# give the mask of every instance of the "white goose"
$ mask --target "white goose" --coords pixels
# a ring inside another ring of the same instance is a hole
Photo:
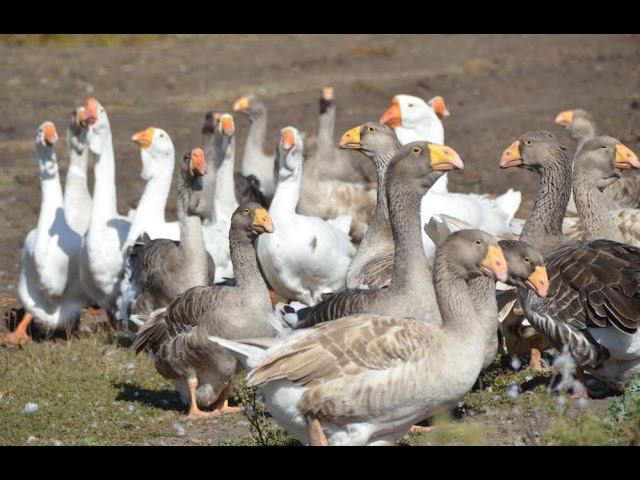
[[[115,299],[117,292],[118,278],[123,266],[121,248],[125,241],[131,224],[130,219],[118,214],[116,201],[115,164],[111,129],[107,113],[102,105],[93,97],[86,101],[83,120],[89,127],[88,138],[88,148],[93,160],[94,170],[94,184],[92,209],[89,227],[83,239],[80,260],[80,280],[83,289],[92,301],[107,311],[110,316],[115,306]]]
[[[214,124],[213,145],[213,154],[216,171],[213,199],[213,208],[211,217],[206,224],[202,226],[206,248],[214,260],[215,268],[215,282],[221,281],[225,278],[232,278],[234,273],[230,255],[229,238],[229,232],[232,215],[238,205],[235,193],[234,173],[235,155],[235,127],[232,115],[225,113],[218,116],[218,121]]]
[[[452,193],[448,192],[448,178],[445,173],[435,184],[423,198],[421,208],[421,219],[423,224],[427,223],[434,214],[446,214],[460,219],[475,227],[497,236],[512,234],[510,223],[519,207],[521,200],[521,192],[510,189],[494,200],[485,195]],[[392,100],[391,105],[379,121],[393,127],[400,143],[404,145],[413,141],[424,140],[444,145],[444,129],[440,119],[450,114],[442,97],[434,97],[428,103],[418,97],[407,95],[397,95]],[[429,237],[423,231],[423,243],[428,257],[432,257],[435,251],[435,246]]]
[[[355,251],[348,235],[351,219],[348,215],[326,221],[320,218],[296,214],[296,209],[300,195],[303,163],[303,144],[298,130],[292,127],[284,127],[281,132],[278,156],[279,167],[277,188],[269,209],[269,214],[277,227],[274,233],[268,236],[261,237],[258,241],[257,254],[265,276],[275,292],[288,299],[295,299],[308,305],[315,304],[323,294],[344,289],[346,272]]]
[[[144,233],[148,234],[151,239],[158,238],[165,238],[178,241],[180,237],[178,222],[165,222],[165,208],[170,189],[175,160],[175,151],[173,143],[167,132],[162,129],[154,127],[150,127],[135,134],[132,139],[140,148],[142,164],[141,178],[147,182],[139,202],[125,242],[121,249],[122,255],[129,246],[134,244],[137,238]]]
[[[89,300],[84,294],[78,281],[78,255],[81,245],[81,236],[70,227],[65,219],[63,197],[58,165],[54,147],[58,137],[54,124],[50,122],[44,122],[38,129],[35,145],[36,155],[39,164],[42,195],[40,211],[37,227],[28,233],[22,251],[22,265],[18,288],[18,294],[26,312],[16,330],[2,339],[2,342],[18,344],[29,339],[27,328],[32,321],[46,333],[66,330],[68,334],[78,320],[81,309],[88,305]]]
[[[88,153],[87,139],[88,127],[83,123],[84,107],[79,107],[72,113],[67,132],[67,143],[70,160],[65,184],[64,197],[64,205],[65,217],[70,227],[82,236],[88,230],[92,207],[92,200],[87,183]]]

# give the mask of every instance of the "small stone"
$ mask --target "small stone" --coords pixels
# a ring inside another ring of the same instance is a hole
[[[185,434],[186,433],[185,430],[180,423],[176,422],[175,421],[172,425],[172,426],[176,432],[179,437],[183,437]]]
[[[86,88],[86,92],[89,94],[93,93],[95,89],[93,85],[91,84],[87,84]]]
[[[511,368],[514,370],[519,370],[520,366],[521,366],[521,362],[516,355],[511,360]]]
[[[37,403],[34,403],[30,402],[25,405],[24,410],[24,414],[29,415],[35,413],[39,410],[39,407]]]
[[[32,435],[31,435],[27,438],[26,442],[29,443],[31,443],[37,440],[37,437],[36,437]]]

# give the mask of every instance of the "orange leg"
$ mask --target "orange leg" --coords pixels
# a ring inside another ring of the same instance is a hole
[[[433,426],[429,426],[427,427],[418,425],[414,425],[409,429],[410,433],[426,433],[434,430],[436,428]]]
[[[27,332],[28,327],[33,320],[33,316],[26,312],[16,328],[13,332],[7,335],[3,335],[0,339],[0,344],[6,343],[14,345],[19,345],[30,341],[30,338]]]
[[[532,347],[530,351],[531,359],[530,357],[529,367],[533,370],[538,372],[543,371],[543,369],[541,363],[541,353],[539,349],[534,347]]]
[[[307,422],[309,434],[310,442],[310,446],[328,446],[329,444],[325,434],[321,425],[317,418],[307,415]]]
[[[215,408],[214,413],[217,412],[218,414],[229,413],[241,413],[241,407],[231,407],[228,405],[229,387],[228,385],[222,392],[216,401],[214,407]]]
[[[187,381],[189,392],[189,410],[188,417],[193,419],[206,418],[211,418],[220,415],[217,411],[209,412],[205,412],[199,409],[196,402],[196,391],[198,384],[197,378],[189,378]]]

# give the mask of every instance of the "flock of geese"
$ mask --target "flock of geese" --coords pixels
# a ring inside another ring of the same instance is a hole
[[[573,355],[583,382],[587,373],[617,391],[640,372],[640,265],[639,232],[640,184],[636,177],[621,178],[621,170],[640,168],[637,156],[614,137],[598,136],[593,118],[583,110],[562,111],[556,118],[578,141],[574,155],[551,132],[527,131],[505,149],[498,167],[527,169],[539,175],[538,193],[528,220],[513,218],[520,206],[521,192],[510,190],[498,197],[448,192],[446,177],[466,168],[460,156],[444,142],[443,120],[450,115],[443,99],[396,95],[378,122],[367,122],[344,133],[337,149],[334,142],[335,100],[332,88],[322,90],[318,133],[309,138],[290,125],[281,130],[276,156],[265,153],[267,107],[256,95],[237,99],[232,111],[248,116],[250,124],[240,170],[235,169],[235,123],[231,113],[209,112],[202,127],[203,143],[178,160],[178,222],[166,222],[165,211],[176,155],[168,132],[152,126],[131,137],[140,149],[145,187],[136,209],[123,216],[118,212],[113,141],[107,110],[93,97],[73,112],[66,132],[70,163],[63,193],[55,149],[59,137],[53,123],[45,122],[37,129],[35,145],[42,196],[39,220],[24,242],[18,294],[26,312],[16,329],[0,341],[17,344],[29,339],[27,328],[32,321],[42,332],[73,331],[83,308],[103,308],[114,326],[127,326],[136,352],[149,352],[159,373],[174,382],[193,418],[212,417],[239,410],[227,403],[229,383],[243,368],[248,370],[247,385],[258,387],[273,418],[300,441],[314,445],[378,445],[395,441],[422,420],[454,404],[468,392],[499,351],[514,354],[510,347],[524,339],[533,367],[540,368],[540,350],[552,346]],[[362,153],[374,167],[371,175],[348,149]],[[95,182],[91,196],[87,183],[87,168],[92,163]],[[315,147],[305,154],[304,139]]]

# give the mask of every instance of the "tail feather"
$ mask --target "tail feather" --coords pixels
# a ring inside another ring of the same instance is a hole
[[[234,341],[214,336],[208,336],[209,340],[217,344],[231,352],[243,365],[248,370],[253,370],[265,356],[266,348],[250,344],[243,343],[243,341]],[[246,341],[250,342],[253,341],[249,339]]]
[[[137,315],[136,319],[144,322],[138,331],[137,337],[130,348],[137,354],[144,350],[155,351],[165,342],[168,337],[167,325],[165,320],[166,314],[166,307],[153,311],[148,317],[144,315]]]

